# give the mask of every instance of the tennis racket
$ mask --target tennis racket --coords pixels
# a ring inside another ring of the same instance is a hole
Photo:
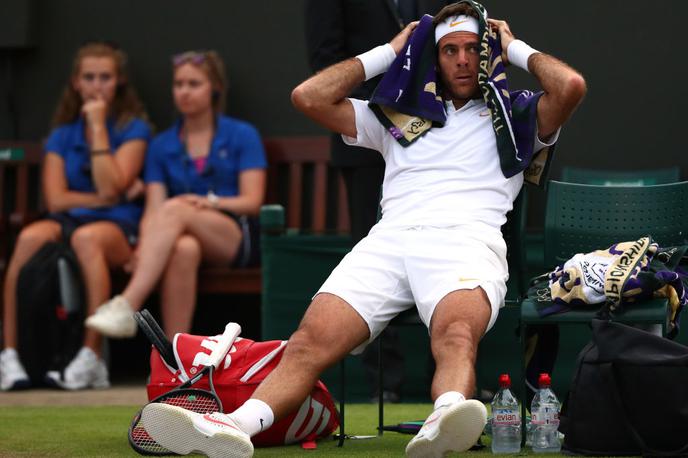
[[[166,336],[160,326],[147,309],[144,309],[134,314],[134,318],[142,332],[144,333],[151,343],[158,351],[164,362],[173,370],[178,369],[176,360],[174,354],[172,344]]]
[[[149,403],[164,403],[174,405],[198,413],[222,412],[222,404],[215,390],[213,383],[213,375],[214,371],[224,358],[233,343],[242,330],[237,323],[228,323],[216,346],[211,353],[204,368],[183,384],[176,388],[154,399]],[[141,421],[142,408],[134,417],[129,428],[129,443],[135,451],[143,455],[168,455],[172,453],[152,439],[145,429]],[[209,390],[192,388],[197,381],[201,379],[208,374]]]

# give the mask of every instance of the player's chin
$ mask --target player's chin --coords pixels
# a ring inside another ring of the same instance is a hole
[[[451,95],[453,100],[467,100],[475,98],[479,95],[479,91],[476,89],[463,87],[461,88],[454,88]]]

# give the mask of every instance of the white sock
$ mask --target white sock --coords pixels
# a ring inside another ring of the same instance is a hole
[[[436,400],[434,404],[434,409],[436,409],[443,405],[447,405],[459,402],[465,401],[465,397],[462,393],[454,391],[449,391],[439,396]]]
[[[269,428],[274,423],[274,415],[272,409],[263,401],[256,399],[249,399],[240,407],[229,415],[233,420],[237,422],[238,426],[251,437]]]

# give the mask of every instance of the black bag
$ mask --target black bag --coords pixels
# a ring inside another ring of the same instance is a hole
[[[78,262],[71,248],[62,242],[48,242],[39,249],[20,271],[17,283],[17,316],[18,350],[22,363],[34,385],[41,385],[48,370],[63,370],[74,357],[81,347],[83,335],[84,295]]]
[[[630,326],[602,320],[592,320],[593,339],[580,353],[568,397],[561,415],[561,430],[565,435],[563,447],[570,452],[595,455],[688,456],[688,347]]]

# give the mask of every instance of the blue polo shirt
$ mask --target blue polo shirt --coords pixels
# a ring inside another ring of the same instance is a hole
[[[267,163],[262,142],[256,128],[246,122],[226,116],[219,116],[211,146],[204,169],[199,173],[187,152],[180,135],[182,121],[178,120],[172,127],[156,136],[150,144],[146,157],[145,176],[145,183],[162,183],[166,188],[169,197],[187,193],[204,195],[211,191],[220,196],[235,196],[239,194],[239,173],[245,170],[265,168]]]
[[[92,180],[89,148],[85,138],[84,119],[80,117],[77,121],[59,126],[52,131],[45,144],[45,153],[55,153],[61,156],[64,161],[68,190],[80,192],[96,193],[96,189]],[[91,219],[99,219],[123,222],[136,228],[142,213],[142,206],[137,203],[124,201],[113,206],[96,208],[72,208],[66,212],[75,217],[85,217]],[[123,144],[131,140],[139,140],[149,141],[152,134],[147,123],[140,119],[135,118],[123,126],[117,126],[115,120],[107,120],[107,126],[112,154]]]

